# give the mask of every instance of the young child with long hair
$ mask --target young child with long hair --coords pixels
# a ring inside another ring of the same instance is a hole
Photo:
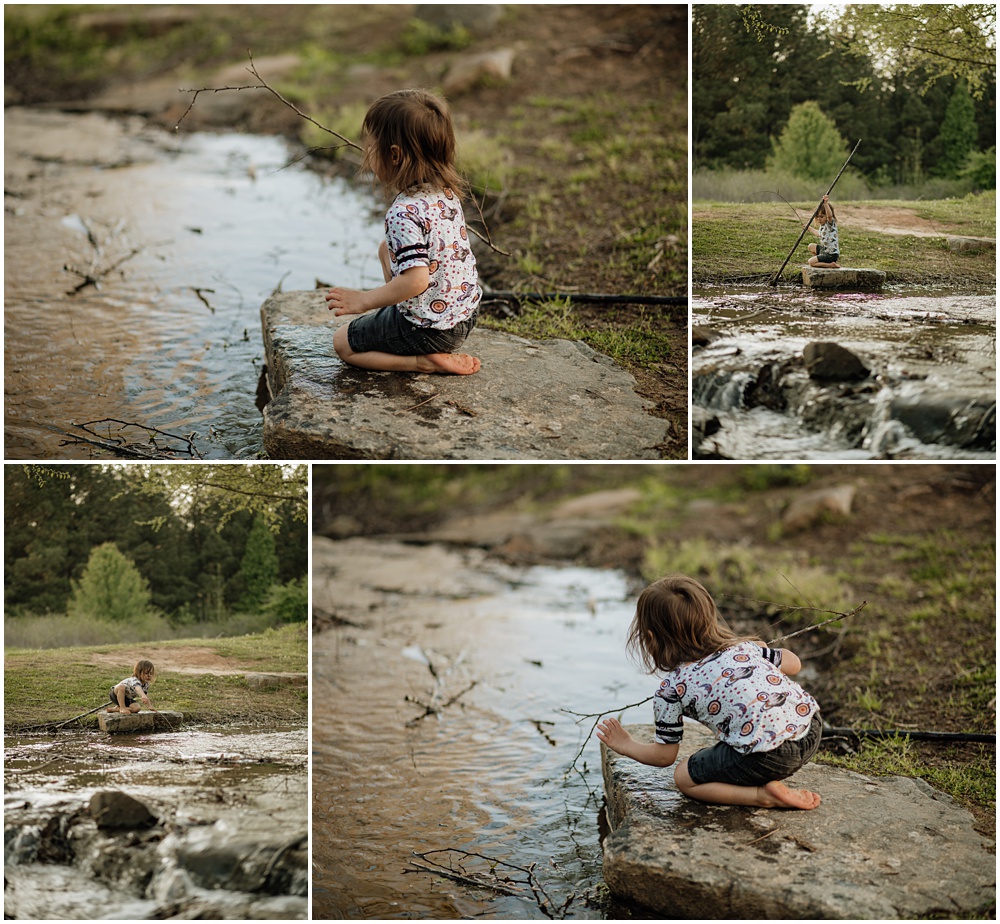
[[[819,225],[818,230],[810,223],[807,229],[820,239],[819,244],[809,243],[808,248],[812,255],[808,262],[810,266],[821,268],[840,268],[838,261],[840,255],[839,250],[838,227],[836,217],[828,195],[824,195],[821,205],[816,215],[816,219]]]
[[[428,91],[411,89],[391,93],[374,102],[364,118],[362,169],[371,170],[387,191],[396,194],[385,219],[386,237],[378,249],[385,285],[366,291],[334,287],[326,295],[327,306],[338,316],[354,314],[362,316],[338,328],[332,341],[339,358],[352,365],[372,370],[472,374],[480,369],[480,359],[457,351],[474,327],[482,294],[460,200],[466,185],[454,168],[455,136],[448,104]]]
[[[151,661],[143,659],[136,662],[132,676],[124,679],[110,689],[109,696],[111,705],[107,708],[107,712],[134,713],[139,712],[143,704],[151,708],[152,704],[148,696],[149,684],[153,681],[155,674],[155,668]]]
[[[673,775],[678,789],[690,798],[711,803],[814,810],[821,802],[819,794],[803,789],[792,790],[782,782],[808,762],[817,751],[823,732],[818,702],[789,676],[799,672],[802,662],[788,649],[770,649],[758,638],[736,636],[723,622],[712,597],[700,583],[689,577],[674,574],[652,584],[641,593],[629,632],[628,647],[652,673],[666,674],[654,698],[655,742],[645,743],[634,739],[615,718],[604,719],[598,726],[597,736],[612,750],[645,764],[666,767],[675,763],[683,733],[683,716],[695,719],[716,733],[719,742],[680,761]]]

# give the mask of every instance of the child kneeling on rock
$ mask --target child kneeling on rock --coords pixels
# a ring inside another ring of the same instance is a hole
[[[425,90],[402,90],[383,97],[370,106],[363,123],[363,168],[370,169],[386,189],[397,193],[385,218],[386,237],[378,249],[385,285],[366,291],[334,287],[325,296],[328,307],[338,316],[354,314],[362,316],[337,329],[332,342],[337,355],[346,363],[371,370],[458,374],[473,374],[480,369],[480,359],[457,351],[475,326],[482,293],[460,200],[465,184],[454,167],[455,139],[451,113],[443,100]]]
[[[722,621],[712,597],[700,583],[683,575],[672,575],[653,583],[641,593],[629,633],[628,646],[652,673],[660,671],[666,674],[654,698],[655,743],[638,742],[612,717],[599,723],[597,734],[601,741],[618,753],[648,765],[666,767],[675,763],[683,733],[683,716],[691,717],[715,732],[719,742],[680,761],[673,777],[679,790],[690,798],[711,803],[814,810],[821,802],[819,794],[803,789],[792,790],[782,782],[806,764],[817,752],[823,732],[817,701],[788,676],[798,673],[802,663],[790,650],[769,648],[758,638],[736,636]]]
[[[143,703],[151,709],[151,702],[148,696],[149,684],[154,680],[155,668],[150,660],[138,660],[135,665],[132,676],[124,679],[111,688],[109,695],[112,705],[108,707],[107,712],[136,713],[140,711]]]

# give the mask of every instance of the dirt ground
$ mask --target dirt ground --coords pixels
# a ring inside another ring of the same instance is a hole
[[[169,673],[229,675],[241,674],[258,670],[260,665],[228,657],[223,657],[213,650],[197,646],[176,647],[154,647],[143,647],[143,656],[154,663],[158,674]],[[121,653],[105,653],[95,652],[91,659],[92,663],[114,666],[121,665]]]

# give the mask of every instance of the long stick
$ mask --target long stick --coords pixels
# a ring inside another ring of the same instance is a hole
[[[817,215],[823,204],[823,200],[821,199],[814,212],[802,230],[795,244],[789,253],[781,267],[774,275],[769,282],[770,286],[775,286],[782,272],[787,265],[795,251],[801,242],[810,225]],[[829,196],[861,143],[861,138],[857,143],[827,191],[826,196]]]
[[[59,728],[72,722],[92,714],[110,705],[110,702],[105,702],[98,706],[93,708],[86,712],[55,725],[49,726],[40,726],[43,727],[49,727],[53,729]]]

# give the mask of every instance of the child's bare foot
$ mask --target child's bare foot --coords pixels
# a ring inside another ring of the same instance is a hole
[[[772,781],[762,787],[765,796],[773,800],[773,804],[765,807],[791,808],[805,810],[815,809],[820,805],[821,799],[820,795],[805,789],[793,790],[780,781]]]
[[[482,367],[479,359],[468,354],[460,353],[434,353],[418,357],[418,367],[420,371],[447,374],[467,375],[476,373]]]

